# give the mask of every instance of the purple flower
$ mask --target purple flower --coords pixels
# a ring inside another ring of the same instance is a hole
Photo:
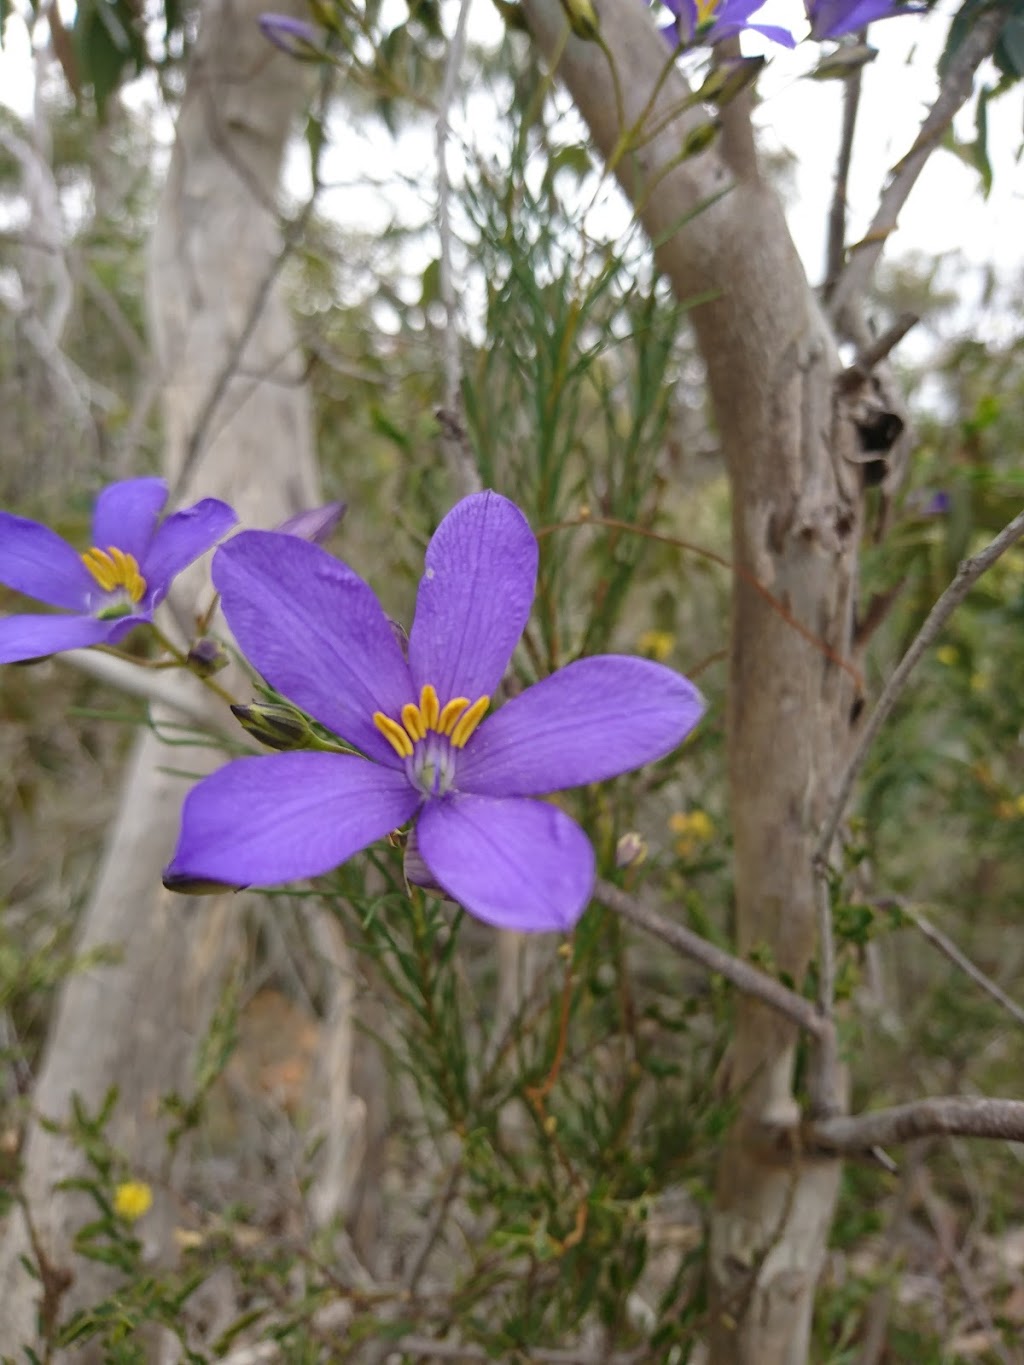
[[[263,34],[271,43],[290,56],[305,57],[320,55],[321,47],[321,31],[311,23],[291,16],[275,13],[265,13],[259,16],[258,23]]]
[[[805,8],[811,27],[810,38],[819,41],[834,39],[858,31],[870,23],[886,18],[917,11],[919,7],[897,3],[893,0],[805,0]]]
[[[0,663],[18,662],[74,648],[117,642],[137,624],[148,622],[175,577],[234,527],[236,515],[226,503],[208,498],[157,523],[169,493],[165,481],[157,478],[142,478],[109,485],[97,498],[93,514],[92,547],[82,555],[50,528],[28,519],[0,511],[0,583],[64,611],[64,615],[15,615],[0,619]]]
[[[662,0],[674,16],[673,22],[660,30],[673,46],[711,46],[725,39],[739,34],[747,29],[752,29],[773,41],[790,48],[795,46],[793,35],[786,29],[776,26],[751,23],[750,16],[763,7],[765,0]]]
[[[417,851],[438,887],[490,925],[520,930],[568,930],[587,906],[594,879],[594,853],[584,832],[559,807],[534,799],[574,785],[602,781],[664,756],[682,741],[703,713],[701,696],[686,678],[647,659],[607,656],[577,660],[485,716],[527,621],[535,590],[537,542],[518,507],[491,491],[463,499],[444,519],[429,545],[406,655],[372,590],[352,570],[312,544],[270,532],[243,532],[218,551],[212,568],[225,616],[243,652],[273,688],[362,753],[295,752],[237,759],[200,783],[185,800],[180,840],[166,875],[168,885],[213,882],[235,885],[277,883],[324,873],[415,817]]]
[[[334,501],[312,508],[303,510],[288,519],[275,528],[278,533],[294,535],[317,544],[323,544],[329,537],[340,523],[348,505],[343,501]]]

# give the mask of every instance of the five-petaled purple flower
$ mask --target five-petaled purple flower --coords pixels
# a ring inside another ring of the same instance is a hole
[[[610,655],[577,660],[530,688],[484,719],[528,618],[536,582],[537,542],[519,508],[491,491],[463,499],[442,521],[428,548],[406,658],[393,627],[369,586],[345,565],[314,545],[270,532],[242,532],[217,552],[212,571],[226,618],[244,654],[274,688],[362,753],[294,752],[238,758],[198,784],[185,799],[180,840],[165,877],[170,886],[211,881],[236,885],[277,883],[324,873],[415,817],[418,852],[437,885],[477,917],[496,926],[526,931],[570,929],[589,901],[594,879],[594,850],[578,825],[556,806],[533,798],[615,776],[668,754],[686,737],[703,712],[701,696],[689,680],[650,660]]]
[[[847,34],[855,32],[876,21],[906,13],[917,12],[923,7],[898,3],[894,0],[805,0],[805,8],[811,28],[810,38],[819,41],[837,39]]]
[[[217,499],[206,499],[157,523],[169,493],[166,483],[160,478],[141,478],[112,484],[101,492],[94,507],[91,548],[81,555],[57,533],[33,520],[0,511],[0,583],[70,614],[19,614],[0,619],[0,663],[18,662],[74,648],[115,643],[136,625],[149,621],[176,576],[223,537],[237,523],[234,511]]]
[[[787,30],[778,26],[752,23],[749,17],[764,6],[765,0],[662,0],[666,7],[674,16],[673,22],[660,30],[671,44],[687,46],[696,45],[710,46],[749,29],[760,33],[771,40],[791,48],[795,46],[793,35]]]

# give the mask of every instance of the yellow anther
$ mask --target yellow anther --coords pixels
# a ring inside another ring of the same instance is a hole
[[[697,24],[698,28],[702,27],[713,19],[719,5],[720,0],[696,0]]]
[[[134,557],[111,545],[106,551],[93,546],[81,556],[83,564],[102,589],[108,593],[122,587],[133,604],[139,602],[146,593],[146,583],[139,570],[138,564]]]
[[[427,730],[437,730],[440,711],[439,700],[435,688],[429,683],[422,686],[419,710],[425,726]]]
[[[423,739],[426,733],[426,729],[419,709],[415,703],[406,703],[401,709],[402,722],[408,735],[414,742]]]
[[[464,747],[487,711],[489,704],[489,695],[481,697],[468,708],[461,716],[451,732],[451,744],[456,748]]]
[[[400,724],[380,711],[374,713],[373,718],[374,724],[387,740],[400,758],[407,758],[412,756],[414,747],[412,740]]]
[[[469,707],[469,698],[459,697],[449,701],[441,711],[435,728],[438,733],[450,736],[463,712]]]

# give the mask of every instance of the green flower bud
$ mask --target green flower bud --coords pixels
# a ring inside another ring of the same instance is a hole
[[[200,678],[210,677],[227,667],[230,661],[227,651],[215,640],[210,637],[204,636],[196,640],[190,647],[187,657],[187,667]]]
[[[276,703],[257,703],[250,706],[232,705],[231,710],[243,728],[263,745],[274,750],[287,751],[309,748],[314,737],[309,723],[301,713],[288,705]]]

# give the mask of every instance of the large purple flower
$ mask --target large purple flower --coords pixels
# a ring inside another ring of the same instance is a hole
[[[79,647],[115,643],[137,624],[149,621],[176,576],[226,534],[237,520],[228,504],[208,498],[157,523],[169,493],[166,483],[160,478],[141,478],[112,484],[101,492],[94,507],[91,548],[82,555],[50,528],[32,520],[0,511],[0,583],[62,610],[65,614],[19,614],[0,619],[0,664],[21,661]]]
[[[913,12],[919,12],[922,6],[897,3],[893,0],[805,0],[805,8],[811,27],[810,38],[820,41],[838,38],[861,29],[870,23],[890,17]]]
[[[484,718],[529,616],[537,568],[537,542],[518,507],[488,491],[465,499],[446,516],[429,545],[406,656],[374,593],[353,571],[314,545],[270,532],[243,532],[217,552],[212,570],[227,620],[244,654],[274,688],[366,756],[317,752],[282,753],[235,760],[197,785],[185,800],[180,840],[166,875],[168,884],[219,882],[237,885],[278,883],[323,873],[415,817],[418,853],[437,884],[474,915],[490,924],[518,930],[568,930],[586,907],[594,880],[594,854],[585,833],[558,807],[532,798],[612,777],[668,754],[688,734],[704,710],[700,695],[687,679],[647,659],[607,656],[576,660]]]
[[[766,0],[662,0],[674,17],[673,21],[661,30],[671,44],[686,46],[711,46],[727,38],[735,36],[748,29],[755,31],[782,45],[792,48],[796,45],[793,35],[787,30],[778,26],[751,23],[751,15],[763,7]]]

